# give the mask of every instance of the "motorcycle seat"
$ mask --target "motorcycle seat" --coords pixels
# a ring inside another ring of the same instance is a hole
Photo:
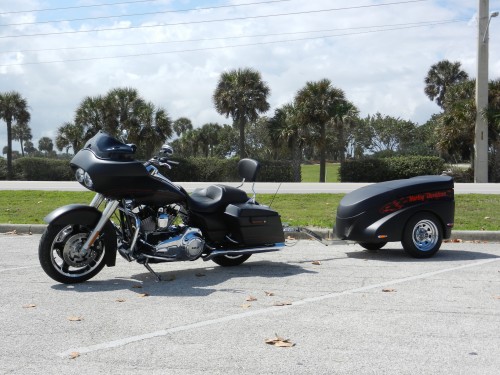
[[[225,209],[228,204],[243,203],[247,202],[250,199],[244,191],[234,187],[220,184],[217,184],[206,187],[208,188],[197,189],[188,197],[188,204],[190,209],[197,212],[209,213],[213,213],[226,210]]]

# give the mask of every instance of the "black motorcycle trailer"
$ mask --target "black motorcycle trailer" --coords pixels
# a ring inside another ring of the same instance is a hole
[[[454,198],[454,185],[453,178],[448,176],[419,176],[413,178],[389,181],[371,184],[348,193],[341,200],[337,209],[336,220],[334,230],[337,240],[345,240],[358,243],[367,250],[376,250],[380,249],[389,242],[401,241],[404,250],[410,255],[417,258],[428,258],[434,255],[439,249],[443,239],[450,238],[454,220],[455,203]],[[315,233],[303,228],[293,228],[299,232],[304,232],[311,237],[325,244],[329,244]],[[284,230],[292,233],[292,229]]]

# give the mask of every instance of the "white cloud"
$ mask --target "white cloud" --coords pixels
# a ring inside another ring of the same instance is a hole
[[[422,123],[439,110],[425,95],[423,80],[430,66],[442,59],[458,61],[471,76],[475,76],[476,54],[476,4],[468,0],[433,0],[396,5],[266,18],[251,18],[233,21],[185,24],[181,23],[357,6],[380,5],[380,1],[359,0],[334,2],[325,0],[305,1],[293,0],[285,2],[188,12],[164,13],[168,9],[186,9],[200,7],[197,1],[159,1],[128,6],[85,8],[61,11],[0,14],[2,24],[102,16],[157,11],[156,15],[0,27],[0,51],[13,51],[0,54],[0,92],[16,90],[26,97],[31,108],[32,119],[31,124],[35,142],[42,136],[54,136],[58,126],[67,121],[72,121],[75,109],[85,96],[104,94],[113,87],[136,87],[144,98],[167,109],[173,119],[183,116],[190,118],[197,127],[208,122],[230,123],[230,119],[217,114],[212,103],[212,95],[221,71],[244,67],[258,69],[271,88],[271,115],[276,107],[292,100],[296,92],[308,81],[328,78],[356,104],[363,115],[378,112]],[[303,31],[366,27],[372,25],[390,25],[452,19],[461,19],[465,21],[422,28],[412,28],[372,33],[373,29],[356,29],[308,34],[297,34]],[[500,18],[491,21],[490,37],[490,78],[500,78]],[[0,13],[15,10],[61,7],[58,1],[19,0],[0,4]],[[12,38],[6,36],[145,26],[154,26],[160,24],[171,24],[167,26]],[[227,46],[353,33],[360,34],[231,48]],[[278,33],[298,33],[289,35],[233,39],[214,39]],[[203,2],[203,7],[241,3],[241,1]],[[6,144],[6,129],[0,123],[0,145]],[[490,10],[500,9],[500,0],[490,0]],[[67,61],[28,65],[11,65],[44,61]],[[64,6],[92,4],[81,2],[64,2]],[[177,43],[187,39],[213,39],[203,41]],[[108,47],[71,49],[75,47],[103,45]],[[105,58],[140,54],[136,57]],[[94,59],[70,62],[79,59]]]

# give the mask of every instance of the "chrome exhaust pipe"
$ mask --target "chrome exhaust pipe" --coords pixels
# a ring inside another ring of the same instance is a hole
[[[225,255],[234,256],[242,255],[247,254],[251,254],[271,252],[278,251],[285,247],[285,243],[277,243],[270,246],[259,247],[253,248],[235,249],[231,250],[215,250],[203,258],[204,261],[208,261],[217,256]]]

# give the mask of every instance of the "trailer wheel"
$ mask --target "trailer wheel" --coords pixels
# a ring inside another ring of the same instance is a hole
[[[367,250],[374,251],[378,250],[385,246],[388,243],[386,242],[369,243],[367,242],[360,242],[359,245],[363,247],[363,248]]]
[[[428,258],[433,256],[439,249],[441,245],[443,237],[442,229],[440,221],[434,214],[426,212],[422,212],[416,214],[407,221],[403,234],[402,244],[405,251],[414,258]]]

